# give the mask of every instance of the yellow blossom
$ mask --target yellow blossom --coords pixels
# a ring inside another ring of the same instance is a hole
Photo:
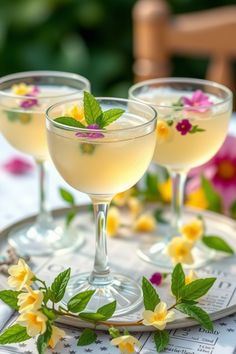
[[[43,292],[39,290],[33,290],[29,287],[27,287],[28,292],[25,292],[18,295],[18,300],[19,312],[22,313],[28,311],[36,311],[40,309],[42,304],[43,298]]]
[[[71,107],[67,108],[65,112],[64,113],[65,116],[68,116],[73,118],[81,122],[85,121],[84,113],[84,109],[78,105],[76,104],[75,104]]]
[[[48,343],[48,344],[52,349],[55,348],[56,345],[61,338],[65,337],[66,334],[65,334],[64,330],[61,329],[55,326],[52,326],[52,332],[51,337]]]
[[[117,346],[122,354],[129,354],[134,353],[136,352],[135,347],[141,347],[141,343],[134,337],[130,335],[125,335],[118,337],[111,340],[111,344]]]
[[[125,205],[127,202],[129,198],[133,192],[133,188],[127,190],[127,191],[116,194],[112,200],[112,202],[116,205],[120,207]]]
[[[32,86],[27,85],[24,83],[19,83],[21,84],[16,84],[12,86],[12,92],[17,95],[22,95],[22,96],[26,95],[30,93],[32,89]]]
[[[208,202],[206,198],[205,194],[202,188],[198,188],[198,189],[189,194],[188,195],[186,201],[186,206],[198,208],[203,209],[207,209],[208,207]]]
[[[138,232],[153,232],[155,229],[157,224],[155,218],[150,214],[141,214],[138,219],[135,221],[134,226],[134,230]]]
[[[120,213],[117,207],[110,207],[109,212],[108,210],[107,221],[107,234],[110,236],[116,236],[120,225]]]
[[[170,203],[172,199],[172,182],[170,178],[169,177],[166,181],[159,183],[158,184],[158,188],[161,195],[162,200],[166,203]]]
[[[166,141],[169,141],[173,135],[173,132],[172,127],[169,126],[166,121],[162,120],[159,120],[157,123],[156,131],[157,139],[157,143],[162,143]]]
[[[23,326],[26,327],[27,334],[31,337],[33,337],[39,334],[43,334],[46,330],[46,323],[48,319],[44,314],[39,311],[32,311],[30,312],[26,312],[20,315],[16,321],[17,322]]]
[[[142,204],[138,198],[134,197],[130,197],[127,202],[127,204],[130,210],[132,215],[135,217],[138,215],[139,215],[142,210]]]
[[[182,237],[174,237],[170,242],[167,247],[167,253],[172,259],[173,263],[178,263],[178,262],[186,264],[192,264],[193,262],[193,257],[191,252],[193,245],[193,243],[191,243],[186,240]]]
[[[190,242],[195,242],[199,240],[202,236],[204,231],[204,228],[202,220],[196,219],[189,223],[182,226],[180,229],[181,234]]]
[[[166,303],[162,302],[161,302],[155,307],[154,311],[149,310],[145,310],[143,313],[143,324],[147,326],[153,326],[159,330],[163,330],[166,326],[167,323],[173,321],[175,316],[174,311],[169,311],[168,312]]]
[[[29,267],[25,262],[23,259],[19,259],[18,264],[16,265],[11,266],[8,271],[10,275],[8,279],[8,285],[12,288],[18,291],[22,290],[26,285],[30,286],[32,283],[32,279],[34,278],[34,274]]]
[[[185,276],[185,285],[189,284],[193,281],[197,279],[198,279],[197,274],[192,270],[190,270],[189,274]]]

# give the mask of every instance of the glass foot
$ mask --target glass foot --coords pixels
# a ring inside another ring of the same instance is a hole
[[[64,299],[63,304],[66,304],[69,300],[72,297],[78,293],[84,291],[97,289],[95,293],[86,307],[86,311],[92,312],[96,312],[98,308],[112,301],[116,300],[117,304],[116,309],[114,316],[126,314],[137,307],[142,303],[142,292],[141,288],[137,283],[137,281],[131,279],[125,276],[118,274],[112,274],[112,278],[111,282],[107,285],[95,285],[90,283],[90,273],[84,273],[77,276],[72,277],[69,283]]]
[[[68,229],[55,225],[51,224],[49,228],[48,224],[46,228],[35,224],[22,227],[15,228],[9,235],[8,239],[8,243],[13,247],[14,247],[19,255],[39,256],[43,256],[53,254],[63,254],[68,253],[80,247],[84,242],[84,235],[78,235],[78,229],[71,227]]]
[[[156,265],[162,268],[166,268],[170,270],[173,269],[173,264],[170,258],[166,252],[166,248],[168,244],[168,239],[159,238],[159,240],[157,243],[157,236],[155,238],[140,245],[137,251],[139,257],[145,261]],[[201,267],[205,265],[215,258],[216,254],[214,250],[211,250],[203,245],[199,243],[194,246],[192,253],[194,259],[194,263],[190,265],[183,264],[184,269],[196,269]]]

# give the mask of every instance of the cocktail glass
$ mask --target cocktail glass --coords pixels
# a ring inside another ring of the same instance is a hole
[[[114,195],[130,188],[142,177],[151,161],[155,146],[156,111],[147,105],[117,98],[99,98],[97,99],[103,110],[114,108],[121,108],[125,111],[119,119],[111,124],[106,130],[93,129],[92,134],[90,129],[84,129],[67,126],[54,121],[56,117],[61,116],[68,106],[72,106],[77,103],[81,108],[82,100],[62,102],[54,105],[47,110],[47,128],[49,152],[58,171],[68,184],[81,192],[86,193],[90,197],[94,207],[96,234],[96,249],[93,272],[75,275],[69,284],[66,296],[67,300],[80,291],[95,289],[96,291],[88,305],[89,310],[94,311],[99,307],[115,299],[117,303],[116,315],[126,313],[140,304],[142,297],[141,290],[137,282],[122,274],[111,273],[108,263],[106,237],[106,223],[108,207]]]
[[[156,135],[157,139],[153,162],[158,165],[166,167],[169,172],[172,179],[172,209],[170,226],[167,231],[165,239],[162,237],[157,243],[157,238],[150,242],[141,245],[138,252],[141,257],[147,261],[163,267],[171,267],[171,261],[166,252],[166,247],[173,236],[177,236],[182,223],[182,215],[184,191],[184,187],[187,174],[191,168],[201,165],[211,159],[219,149],[223,143],[227,134],[232,108],[232,94],[230,90],[224,86],[210,81],[194,79],[176,78],[166,78],[144,81],[132,86],[129,90],[129,98],[150,105],[156,109],[158,113],[158,119]],[[190,267],[200,267],[216,254],[203,246],[198,246],[193,248],[194,262]]]
[[[13,230],[9,237],[9,243],[17,250],[19,254],[40,255],[44,255],[57,252],[61,253],[70,251],[82,243],[82,238],[78,237],[75,233],[64,232],[65,230],[54,223],[50,212],[48,211],[46,203],[47,199],[46,184],[46,163],[49,156],[48,151],[46,137],[45,111],[50,105],[63,99],[82,96],[84,90],[90,91],[90,84],[87,79],[77,74],[52,71],[34,71],[18,73],[6,76],[0,79],[0,100],[1,120],[0,124],[2,133],[10,144],[19,151],[31,155],[35,160],[38,168],[39,176],[39,213],[34,224]]]

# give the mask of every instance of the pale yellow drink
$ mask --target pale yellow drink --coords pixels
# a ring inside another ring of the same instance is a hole
[[[140,128],[125,134],[115,130],[110,135],[106,133],[100,139],[78,138],[74,131],[64,130],[55,127],[51,127],[48,131],[48,144],[51,157],[58,171],[71,186],[81,191],[93,196],[100,195],[114,195],[129,188],[137,182],[145,172],[149,164],[152,157],[155,144],[155,131],[141,133],[143,128]],[[131,128],[137,126],[137,120],[129,114],[125,113],[117,122],[112,124],[108,127],[108,131],[118,128]],[[146,123],[140,119],[139,124]]]
[[[213,157],[223,143],[227,133],[231,112],[228,108],[228,104],[217,107],[217,105],[213,108],[209,107],[209,109],[202,112],[181,109],[174,111],[174,108],[169,109],[172,103],[177,101],[183,94],[176,95],[175,93],[174,97],[162,97],[157,94],[153,93],[148,95],[144,95],[137,97],[141,100],[150,102],[158,112],[158,127],[161,121],[168,122],[173,121],[173,124],[166,128],[170,130],[165,138],[158,137],[157,131],[157,141],[153,159],[156,164],[162,165],[174,171],[184,171],[203,164]],[[197,126],[204,131],[193,133],[195,134],[188,133],[183,135],[177,130],[176,125],[183,119],[187,119],[192,126]],[[216,96],[209,95],[212,102],[219,103],[220,101]]]

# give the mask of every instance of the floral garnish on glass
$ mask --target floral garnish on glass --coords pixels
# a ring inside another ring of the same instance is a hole
[[[38,101],[36,97],[40,92],[40,90],[38,86],[36,86],[28,85],[24,83],[20,83],[20,84],[12,86],[12,92],[17,95],[26,97],[22,102],[21,100],[19,106],[24,109],[28,109],[38,105]]]

